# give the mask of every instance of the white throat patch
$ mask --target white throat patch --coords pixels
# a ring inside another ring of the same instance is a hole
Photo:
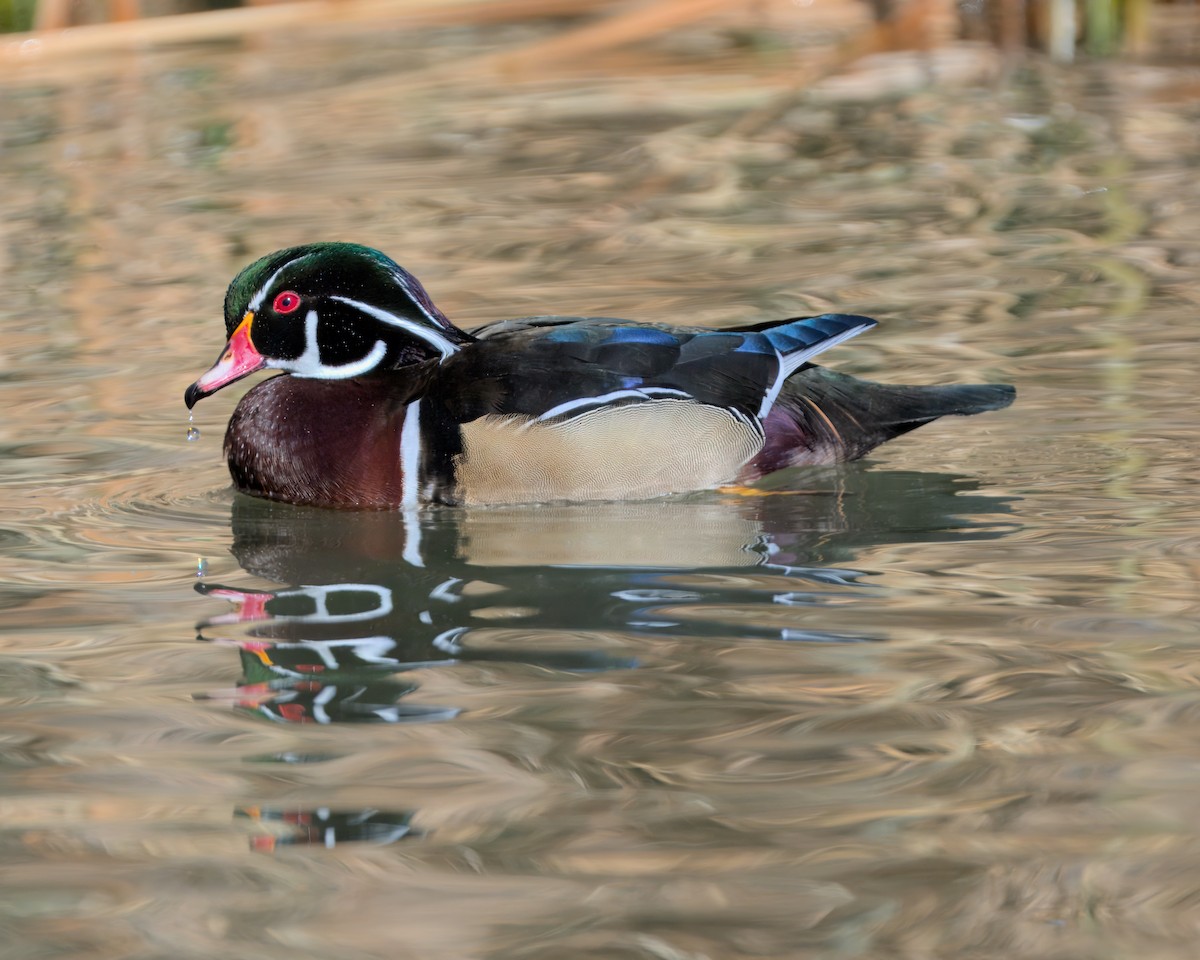
[[[344,379],[362,375],[372,370],[382,361],[387,352],[387,345],[382,341],[376,341],[370,352],[358,360],[340,365],[330,365],[322,362],[317,338],[319,316],[315,310],[309,310],[305,317],[305,349],[302,355],[292,360],[268,360],[266,366],[273,368],[283,369],[301,377],[324,379]]]

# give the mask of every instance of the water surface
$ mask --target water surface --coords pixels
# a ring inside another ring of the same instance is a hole
[[[423,34],[343,29],[5,71],[0,99],[3,190],[0,525],[0,932],[6,958],[296,958],[1190,957],[1197,934],[1198,676],[1196,417],[1200,115],[1184,74],[1133,67],[1014,75],[995,84],[847,98],[790,92],[775,67],[738,51],[617,79],[579,76],[506,84],[455,73],[494,38],[452,30]],[[428,511],[416,525],[390,514],[337,514],[253,501],[229,492],[219,439],[240,387],[200,404],[190,444],[181,392],[220,350],[223,284],[250,258],[317,238],[379,245],[417,273],[446,312],[465,326],[504,316],[564,312],[719,324],[835,309],[878,315],[882,327],[827,356],[837,369],[892,382],[1015,381],[1021,396],[1011,411],[927,427],[847,467],[776,475],[763,496],[699,495],[655,503]]]

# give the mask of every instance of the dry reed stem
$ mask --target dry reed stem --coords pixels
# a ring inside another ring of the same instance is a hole
[[[544,18],[565,17],[578,18],[600,8],[617,5],[621,0],[493,0],[489,3],[471,2],[461,8],[453,7],[417,13],[418,17],[426,22],[461,22],[468,21],[474,24],[501,23]]]
[[[577,62],[586,55],[601,56],[609,55],[617,48],[662,37],[671,30],[718,16],[724,21],[739,17],[744,21],[753,16],[762,20],[772,7],[791,5],[769,0],[659,0],[629,12],[615,14],[600,22],[583,26],[555,37],[539,41],[515,50],[494,54],[476,61],[473,65],[476,70],[494,70],[511,75],[527,74],[552,66],[558,71],[570,60]],[[868,14],[866,6],[858,0],[827,0],[820,8],[792,8],[788,18],[794,24],[803,23],[809,30],[849,32],[859,28]],[[912,0],[923,8],[929,0]]]
[[[575,16],[613,4],[614,0],[423,0],[302,0],[294,2],[254,6],[66,28],[61,30],[45,29],[7,35],[0,43],[0,64],[27,62],[31,59],[121,50],[147,45],[192,42],[262,32],[299,25],[337,22],[389,21],[418,24],[455,23],[489,23],[554,16]],[[39,11],[39,27],[53,25],[64,18],[67,0],[45,0]]]
[[[794,74],[789,90],[772,101],[743,115],[724,132],[729,136],[742,137],[752,136],[774,123],[792,107],[801,93],[824,78],[838,72],[863,57],[886,51],[909,49],[928,49],[943,38],[930,35],[931,14],[936,14],[938,0],[911,0],[886,20],[869,22],[862,25],[834,49],[807,56]]]
[[[67,24],[69,20],[69,0],[39,0],[35,9],[34,20],[35,31],[58,29]]]
[[[655,3],[624,13],[613,15],[606,19],[524,47],[516,51],[489,58],[491,64],[505,72],[509,72],[584,55],[642,40],[659,34],[671,28],[694,22],[736,4],[740,7],[751,5],[755,0],[661,0]]]

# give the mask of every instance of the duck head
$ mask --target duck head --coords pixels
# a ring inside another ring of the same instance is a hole
[[[434,304],[417,279],[385,255],[369,247],[347,243],[318,243],[278,250],[243,269],[231,283],[225,296],[224,313],[228,342],[215,364],[185,391],[185,401],[189,409],[201,399],[259,369],[276,369],[301,377],[320,379],[345,379],[450,355],[473,338],[453,326]]]

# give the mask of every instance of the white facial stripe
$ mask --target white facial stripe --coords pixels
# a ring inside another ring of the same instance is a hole
[[[297,615],[275,615],[270,618],[278,622],[305,622],[332,623],[371,619],[391,613],[395,609],[391,588],[369,583],[341,583],[332,585],[305,586],[276,593],[277,597],[305,596],[313,601],[314,613]],[[376,607],[363,612],[346,614],[331,614],[328,608],[328,598],[340,593],[365,593],[375,595],[378,599]]]
[[[256,312],[260,309],[265,299],[267,294],[283,271],[292,265],[308,258],[312,254],[306,254],[288,261],[276,270],[267,281],[256,293],[248,305],[248,310]]]
[[[305,318],[305,350],[301,356],[292,360],[268,359],[266,366],[286,370],[297,376],[322,379],[346,379],[364,374],[375,368],[383,359],[387,352],[387,345],[382,341],[377,341],[367,355],[355,361],[340,365],[328,365],[321,361],[317,335],[319,318],[316,310],[309,310]]]
[[[429,344],[441,354],[442,358],[446,358],[458,351],[458,346],[432,329],[395,315],[372,305],[341,296],[334,296],[330,298],[346,304],[376,319],[407,332]]]

